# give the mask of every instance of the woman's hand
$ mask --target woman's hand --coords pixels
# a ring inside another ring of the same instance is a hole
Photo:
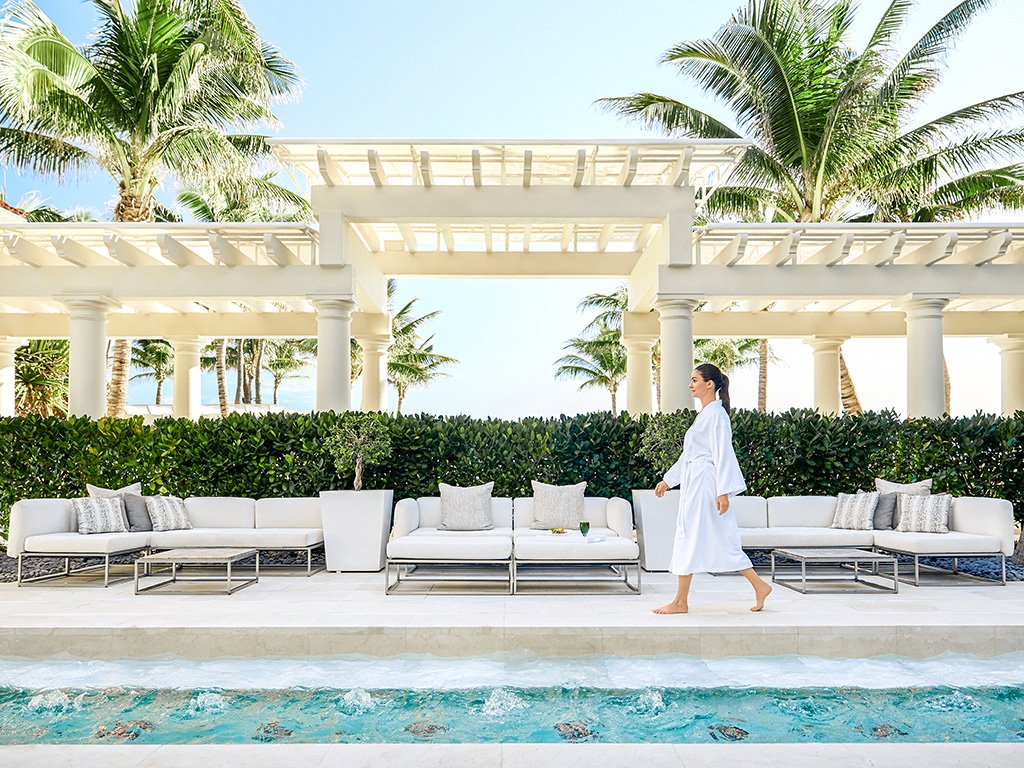
[[[665,492],[669,490],[669,485],[664,481],[660,481],[656,486],[654,490],[656,497],[660,498],[664,496]]]
[[[729,499],[728,495],[724,494],[718,496],[716,504],[720,515],[724,515],[728,511],[729,507]]]

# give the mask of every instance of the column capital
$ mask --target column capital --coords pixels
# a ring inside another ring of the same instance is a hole
[[[638,335],[634,336],[622,336],[621,342],[628,352],[634,351],[639,352],[650,353],[658,340],[658,337],[643,336]]]
[[[199,337],[189,336],[167,336],[166,339],[171,345],[176,353],[181,352],[201,352],[202,348],[205,344],[203,340]]]
[[[989,341],[998,346],[1003,352],[1024,352],[1024,334],[1007,334],[1001,336],[991,337]]]
[[[355,303],[350,296],[324,295],[311,295],[307,296],[319,316],[332,316],[344,319],[351,319],[351,314],[355,308]]]
[[[83,315],[99,315],[115,309],[120,309],[122,305],[118,302],[108,297],[100,295],[54,295],[53,299],[62,303],[74,314]]]
[[[837,352],[842,345],[850,337],[842,336],[816,336],[805,337],[803,341],[810,346],[814,352]]]
[[[366,351],[382,352],[388,349],[393,342],[393,338],[391,335],[367,334],[368,335],[353,336],[357,343]]]
[[[703,301],[704,295],[658,294],[654,303],[655,308],[662,319],[671,318],[688,318],[692,316],[692,311]]]
[[[957,298],[957,294],[945,294],[911,293],[898,306],[906,313],[907,317],[941,317],[943,311],[952,300]]]

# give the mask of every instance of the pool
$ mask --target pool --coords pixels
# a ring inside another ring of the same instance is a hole
[[[780,657],[707,661],[690,657],[548,659],[441,659],[409,656],[386,660],[351,657],[330,659],[188,662],[176,659],[118,662],[0,660],[0,745],[32,744],[479,743],[615,743],[1024,742],[1024,653],[991,659],[948,655],[923,662],[892,657],[851,661]]]

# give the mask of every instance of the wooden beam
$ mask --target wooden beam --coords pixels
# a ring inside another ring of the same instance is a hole
[[[109,258],[88,247],[66,235],[52,235],[51,240],[58,256],[68,262],[80,267],[99,266],[108,266],[113,263]]]
[[[841,235],[806,258],[799,263],[807,264],[833,266],[840,263],[847,258],[854,239],[853,234],[847,233]]]
[[[455,245],[453,233],[450,225],[445,223],[440,225],[440,230],[445,246],[446,251],[452,254],[455,250]]]
[[[528,149],[524,151],[523,172],[523,187],[526,189],[530,188],[531,183],[533,156],[533,149]]]
[[[413,254],[417,252],[417,243],[415,235],[410,224],[400,223],[398,226],[407,249],[410,254]]]
[[[330,157],[328,151],[322,148],[318,148],[316,152],[317,162],[320,175],[324,183],[329,187],[333,187],[340,183],[342,177],[342,173],[338,167]]]
[[[3,235],[3,240],[10,256],[15,260],[34,267],[39,267],[65,265],[67,263],[46,249],[30,241],[18,234],[9,233]]]
[[[640,226],[636,239],[635,238],[633,249],[637,251],[643,251],[647,246],[650,241],[654,224],[645,223]]]
[[[485,223],[483,227],[484,235],[484,247],[486,253],[492,253],[493,249],[493,233],[491,224]]]
[[[161,253],[164,258],[177,266],[182,267],[191,265],[196,266],[208,266],[210,262],[203,258],[197,253],[170,235],[161,234],[156,237]]]
[[[958,241],[958,236],[956,232],[949,232],[935,237],[933,239],[914,250],[904,254],[900,260],[900,264],[912,264],[930,266],[945,260],[952,255]]]
[[[367,152],[368,167],[370,175],[373,180],[375,187],[382,188],[387,182],[386,174],[383,168],[377,151],[370,148]]]
[[[1013,241],[1013,236],[1008,230],[994,234],[985,240],[961,250],[945,261],[945,263],[966,264],[981,266],[988,264],[1004,256],[1007,250]]]
[[[219,233],[210,233],[209,240],[214,257],[219,263],[229,267],[246,266],[255,264],[254,260],[249,257]]]
[[[421,181],[425,188],[429,188],[433,186],[433,180],[430,155],[429,150],[421,150],[419,157],[419,169]]]
[[[687,147],[683,151],[671,170],[672,186],[676,187],[689,186],[690,182],[690,171],[694,150],[692,147]]]
[[[532,226],[528,223],[524,225],[523,240],[523,252],[530,252],[530,243],[532,232]]]
[[[615,226],[614,224],[606,224],[601,228],[598,240],[597,250],[600,252],[605,252],[612,236],[614,232]]]
[[[906,231],[896,231],[881,242],[849,260],[846,265],[863,265],[880,266],[894,262],[899,257],[906,242]]]
[[[637,172],[639,154],[639,150],[631,147],[619,175],[619,181],[620,185],[627,188],[631,186]]]
[[[742,232],[730,240],[708,263],[712,265],[719,265],[732,266],[742,260],[748,241],[748,235]]]
[[[482,186],[482,173],[481,154],[479,149],[473,149],[471,153],[471,159],[472,175],[474,187],[479,188]]]
[[[160,261],[151,256],[145,251],[128,242],[117,234],[106,234],[103,238],[106,247],[111,257],[122,264],[129,266],[154,265],[161,265]]]
[[[563,253],[569,252],[569,247],[571,243],[571,224],[563,224],[560,242],[560,246]]]
[[[579,188],[582,184],[583,181],[587,163],[586,150],[581,148],[577,150],[576,156],[575,171],[573,177],[572,186],[575,188]]]
[[[760,265],[769,265],[780,266],[784,264],[793,264],[795,261],[801,236],[800,231],[792,231],[784,237],[772,248],[766,253],[757,259],[754,263]]]
[[[273,262],[279,266],[297,265],[303,263],[295,253],[278,236],[267,232],[264,236],[264,242],[268,258]]]

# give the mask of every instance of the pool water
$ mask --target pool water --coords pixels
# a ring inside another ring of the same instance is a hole
[[[791,656],[708,659],[686,656],[551,658],[509,655],[458,659],[407,655],[383,659],[363,656],[190,660],[173,657],[111,661],[0,659],[0,744],[506,743],[527,742],[652,743],[945,742],[1024,742],[1024,652],[989,658],[952,654],[921,660],[889,656],[852,660]]]

